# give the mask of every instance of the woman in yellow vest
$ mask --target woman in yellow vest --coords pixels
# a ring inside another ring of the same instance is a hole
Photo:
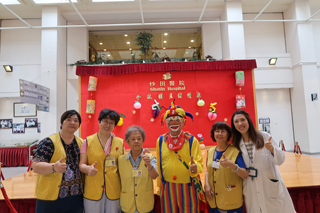
[[[210,213],[219,213],[222,211],[226,213],[243,213],[242,207],[243,203],[242,196],[242,179],[248,178],[248,174],[245,168],[245,164],[241,154],[237,148],[228,143],[231,137],[232,132],[230,126],[224,122],[218,121],[211,128],[210,132],[213,142],[217,142],[218,145],[208,150],[207,159],[207,169],[205,179],[205,191],[208,202],[210,206]]]
[[[81,175],[79,168],[80,150],[82,143],[82,139],[74,135],[81,123],[81,118],[79,113],[74,110],[67,110],[61,117],[61,131],[50,136],[40,141],[34,157],[33,168],[34,172],[37,173],[36,196],[36,213],[54,213],[58,212],[65,213],[83,213],[83,185]]]
[[[84,196],[84,204],[85,212],[92,213],[120,213],[120,181],[117,164],[118,164],[118,157],[124,154],[123,139],[115,136],[112,132],[115,126],[119,122],[120,118],[119,114],[115,111],[110,109],[103,109],[100,113],[98,118],[99,124],[99,132],[87,137],[84,141],[80,153],[80,165],[79,165],[81,172],[85,173]]]
[[[131,149],[129,153],[119,157],[118,162],[119,171],[121,182],[121,189],[120,200],[121,212],[128,213],[152,213],[154,206],[154,197],[153,180],[151,179],[156,179],[158,177],[158,173],[156,165],[157,163],[155,156],[150,153],[145,153],[142,147],[145,139],[145,131],[139,126],[135,126],[133,125],[128,128],[125,134],[125,141],[127,142]]]

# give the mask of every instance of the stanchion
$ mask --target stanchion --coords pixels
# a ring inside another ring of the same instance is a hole
[[[279,143],[279,147],[284,151],[286,151],[283,141],[284,140],[280,140]]]
[[[17,213],[17,211],[16,211],[8,197],[4,187],[2,183],[1,177],[0,179],[0,187],[4,198],[7,205],[10,209],[11,212],[13,213]],[[1,169],[1,163],[0,166],[0,171],[2,174]]]
[[[31,168],[32,171],[32,166],[31,166],[33,162],[33,156],[31,156],[31,161],[30,159],[28,167],[27,172],[29,172]]]
[[[298,144],[298,142],[295,142],[294,151],[294,153],[298,154],[302,154],[300,147]]]

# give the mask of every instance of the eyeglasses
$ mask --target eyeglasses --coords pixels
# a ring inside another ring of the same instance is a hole
[[[227,134],[227,131],[225,130],[215,130],[214,133],[217,134]]]
[[[105,119],[101,120],[101,123],[111,125],[109,126],[114,126],[115,124],[115,122],[109,122]]]
[[[167,118],[167,122],[170,123],[174,121],[179,122],[177,123],[181,123],[183,120],[184,119],[179,116],[169,116],[171,117]]]

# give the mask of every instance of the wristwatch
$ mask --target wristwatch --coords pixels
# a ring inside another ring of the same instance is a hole
[[[57,172],[54,170],[54,164],[52,164],[52,173],[53,173]]]

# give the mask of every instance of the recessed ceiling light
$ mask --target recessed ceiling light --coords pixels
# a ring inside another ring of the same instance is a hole
[[[165,43],[167,43],[166,39],[164,42]]]
[[[194,42],[194,40],[191,40],[191,42]]]
[[[69,3],[69,1],[67,0],[32,0],[37,4],[45,4],[60,3]],[[73,2],[77,2],[77,0],[70,0]]]
[[[92,0],[92,2],[119,2],[132,1],[136,1],[134,0]]]
[[[19,4],[21,3],[17,0],[0,0],[0,4],[1,3],[4,5],[14,5]]]
[[[191,49],[191,46],[187,47],[190,49]]]
[[[166,49],[166,47],[163,47],[163,49]]]
[[[110,57],[112,55],[108,54],[107,56]]]
[[[169,33],[164,33],[165,36],[169,35],[167,34]]]
[[[127,42],[127,44],[130,44],[130,42]]]
[[[129,34],[124,34],[125,37],[129,36],[127,35]]]
[[[100,45],[102,45],[104,44],[100,42]]]
[[[106,49],[103,50],[106,51]]]
[[[132,48],[129,48],[129,50],[132,50]]]

